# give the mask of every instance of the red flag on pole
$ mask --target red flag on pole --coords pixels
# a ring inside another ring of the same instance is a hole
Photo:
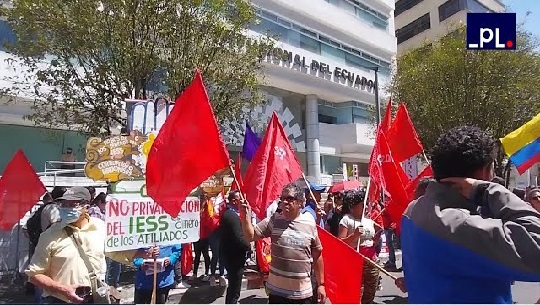
[[[412,201],[413,200],[416,189],[419,182],[422,178],[433,177],[433,172],[431,166],[432,165],[428,165],[414,180],[410,181],[408,185],[406,187],[406,191],[409,195],[409,199]]]
[[[235,176],[236,180],[232,182],[231,189],[233,191],[239,191],[244,189],[244,185],[241,170],[241,164],[242,158],[240,153],[238,153],[237,161],[235,162],[234,169]]]
[[[362,258],[359,253],[339,239],[335,237],[325,230],[317,226],[318,233],[323,249],[322,253],[324,265],[324,278],[326,293],[332,304],[360,304],[361,299],[362,273],[364,263]]]
[[[166,120],[154,142],[148,157],[146,168],[146,185],[148,194],[171,216],[176,217],[181,210],[181,206],[188,195],[206,179],[217,171],[230,165],[229,154],[221,137],[219,131],[200,72],[197,70],[194,80],[177,99],[173,110]]]
[[[423,147],[418,137],[418,135],[413,124],[406,108],[405,104],[400,104],[395,118],[390,129],[388,131],[386,135],[390,149],[395,162],[401,162],[407,160],[423,151]]]
[[[379,129],[374,148],[370,162],[370,175],[391,197],[392,204],[387,205],[386,209],[395,223],[399,225],[401,220],[401,215],[410,202],[405,187],[409,182],[408,178],[405,173],[402,167],[394,160],[383,131]]]
[[[275,112],[274,112],[271,119],[262,142],[254,156],[247,170],[245,178],[245,190],[247,199],[256,215],[261,219],[266,218],[266,210],[272,201],[276,199],[280,194],[284,186],[300,178],[302,174],[302,169],[297,159],[294,151]]]
[[[24,154],[22,150],[18,150],[6,167],[0,180],[0,230],[11,230],[28,211],[38,202],[40,198],[46,191],[46,189],[30,163]]]

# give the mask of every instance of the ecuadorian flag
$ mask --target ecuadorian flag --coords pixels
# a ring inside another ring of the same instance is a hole
[[[509,157],[511,162],[515,165],[519,173],[522,174],[533,165],[538,162],[540,162],[540,112],[531,120],[519,128],[502,138],[501,141],[504,148],[505,152]]]

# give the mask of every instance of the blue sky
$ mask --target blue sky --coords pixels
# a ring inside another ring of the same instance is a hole
[[[525,26],[526,30],[533,33],[540,38],[540,0],[503,0],[504,4],[508,7],[511,12],[515,12],[517,15],[517,22],[520,23],[525,21]],[[528,11],[531,13],[526,17]]]

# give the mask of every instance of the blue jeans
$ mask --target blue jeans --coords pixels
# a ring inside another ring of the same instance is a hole
[[[34,299],[35,303],[39,303],[37,304],[43,303],[42,298],[43,291],[40,287],[39,289],[36,285],[34,293]]]
[[[393,240],[394,234],[393,230],[384,230],[384,232],[386,239],[386,243],[388,250],[389,254],[389,258],[387,264],[390,265],[395,266],[396,264],[396,260],[394,243]]]
[[[219,275],[222,276],[224,275],[224,267],[223,260],[220,254],[220,236],[218,230],[216,230],[210,234],[209,239],[209,243],[212,254],[210,265],[210,273],[211,275],[215,275],[218,263],[219,261]]]
[[[107,266],[107,268],[105,278],[107,284],[111,286],[117,287],[119,286],[121,270],[121,263],[115,261],[109,258],[106,258]]]

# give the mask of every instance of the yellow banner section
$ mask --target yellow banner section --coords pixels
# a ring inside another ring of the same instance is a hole
[[[540,137],[540,112],[531,120],[517,129],[500,139],[507,155],[510,156],[512,155],[528,144],[534,141]]]

